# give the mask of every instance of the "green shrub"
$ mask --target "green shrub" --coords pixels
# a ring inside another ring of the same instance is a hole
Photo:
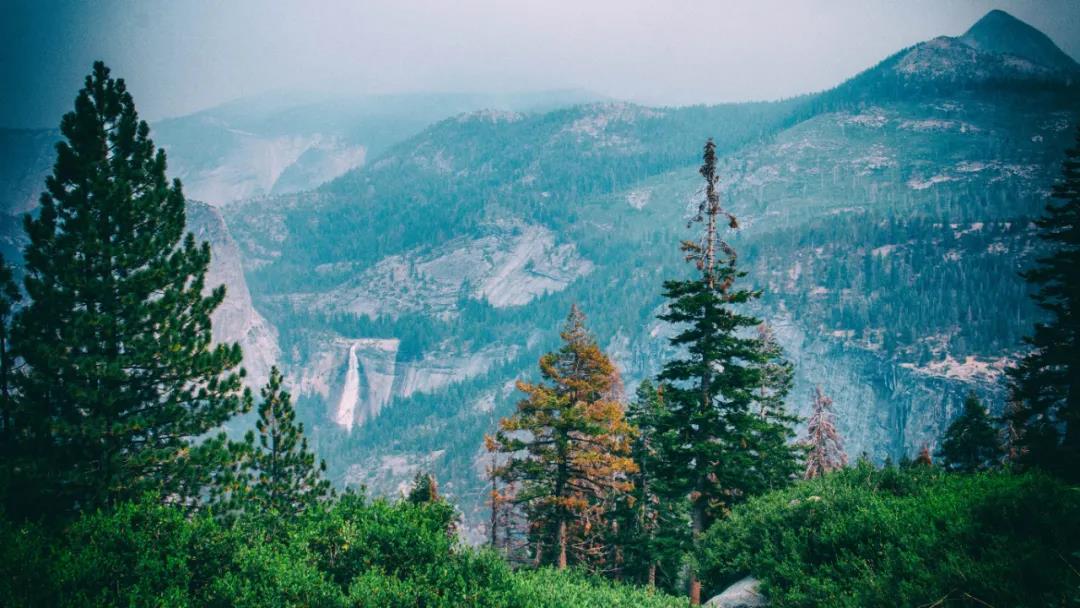
[[[561,572],[548,568],[538,570],[520,571],[516,574],[517,580],[513,600],[509,605],[522,608],[561,608],[570,606],[584,608],[685,608],[688,604],[687,599],[674,597],[658,591],[651,591],[646,588],[625,586],[575,571]]]
[[[762,590],[776,606],[892,607],[930,605],[941,599],[951,605],[1054,606],[1080,600],[1080,553],[1080,491],[1043,476],[1000,473],[950,474],[928,467],[875,469],[866,463],[751,500],[706,532],[698,556],[709,591],[716,592],[748,573],[762,580]]]
[[[513,571],[498,554],[462,547],[451,530],[457,515],[446,503],[392,503],[349,494],[334,504],[318,507],[293,520],[269,521],[267,516],[242,518],[228,526],[151,498],[82,517],[58,530],[0,520],[0,606],[157,606],[371,608],[448,608],[464,606],[520,608],[615,606],[682,606],[686,601],[572,573]]]

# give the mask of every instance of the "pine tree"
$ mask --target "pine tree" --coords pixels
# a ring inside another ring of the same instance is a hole
[[[637,430],[631,442],[631,456],[638,470],[629,477],[634,486],[618,498],[614,518],[618,525],[611,543],[619,547],[622,557],[618,573],[620,577],[653,587],[659,585],[671,589],[680,572],[683,551],[686,545],[684,501],[668,499],[663,489],[664,483],[658,433],[669,424],[662,391],[646,379],[640,384],[628,409],[628,421]]]
[[[621,384],[616,369],[585,328],[583,314],[574,306],[560,335],[564,344],[558,351],[546,354],[540,360],[540,372],[546,383],[531,384],[519,382],[517,386],[527,397],[518,403],[516,414],[500,421],[499,432],[486,438],[487,449],[504,457],[494,470],[494,476],[515,487],[504,494],[525,509],[528,518],[538,563],[554,563],[562,569],[572,562],[590,566],[597,558],[594,542],[599,524],[613,493],[627,490],[631,486],[626,476],[635,470],[629,455],[629,442],[632,430],[625,419],[623,406],[618,400]]]
[[[1004,425],[1001,450],[1002,456],[1000,461],[1003,467],[1009,470],[1014,470],[1021,465],[1025,453],[1021,433],[1016,423],[1016,416],[1019,410],[1023,408],[1023,403],[1010,398],[1006,403],[1004,412],[1001,420]]]
[[[929,445],[925,443],[923,443],[916,458],[911,464],[911,466],[923,466],[928,467],[933,466],[933,462]]]
[[[11,389],[14,358],[11,351],[10,336],[11,323],[15,308],[22,296],[14,281],[11,267],[0,254],[0,430],[0,444],[3,450],[2,456],[6,459],[11,457],[10,449],[13,439],[10,435],[13,431],[14,402]]]
[[[693,221],[704,222],[704,234],[699,242],[684,242],[682,248],[688,261],[694,262],[699,274],[691,279],[664,282],[668,311],[658,317],[681,328],[670,344],[686,355],[666,363],[660,375],[672,424],[663,434],[665,473],[673,492],[689,497],[693,538],[695,542],[708,526],[733,505],[772,483],[767,480],[778,467],[793,470],[795,465],[778,466],[787,459],[794,459],[794,453],[785,445],[778,454],[774,436],[792,432],[775,427],[786,423],[778,418],[762,417],[761,388],[767,384],[763,377],[775,354],[767,353],[761,340],[745,334],[761,322],[737,309],[760,296],[760,292],[736,288],[735,282],[746,274],[736,268],[737,254],[719,235],[721,220],[726,218],[728,228],[737,229],[737,220],[720,206],[715,148],[711,139],[706,145],[700,172],[706,183],[706,194]],[[700,604],[700,583],[692,572],[690,584],[691,602]]]
[[[204,296],[204,282],[210,258],[210,247],[185,234],[185,202],[179,181],[167,181],[165,153],[155,148],[122,79],[114,79],[99,61],[75,100],[75,110],[62,118],[56,161],[41,198],[38,218],[26,216],[25,289],[30,301],[13,322],[12,345],[24,368],[17,376],[19,441],[16,469],[21,482],[16,491],[36,513],[43,507],[57,512],[111,505],[152,490],[171,500],[191,501],[201,492],[217,461],[218,441],[195,441],[250,405],[250,396],[241,388],[240,352],[238,345],[211,345],[211,314],[225,296],[223,285]]]
[[[10,326],[15,307],[21,299],[21,294],[14,281],[12,270],[0,254],[0,488],[7,488],[11,482],[13,458],[16,454],[14,445],[16,439],[14,422],[15,416],[15,403],[12,392],[14,358],[10,345]],[[8,491],[0,490],[6,496]]]
[[[1013,398],[1021,404],[1009,417],[1019,434],[1022,450],[1021,463],[1044,468],[1074,480],[1080,480],[1080,134],[1078,126],[1076,144],[1066,152],[1061,179],[1053,186],[1052,197],[1061,202],[1047,204],[1044,216],[1036,221],[1040,239],[1053,247],[1053,254],[1038,260],[1036,266],[1022,275],[1039,288],[1033,299],[1050,315],[1049,322],[1036,324],[1033,335],[1025,340],[1033,349],[1010,374]]]
[[[950,424],[942,440],[941,448],[938,453],[946,469],[963,472],[974,472],[996,466],[1003,456],[999,434],[992,424],[986,409],[975,394],[971,392],[964,401],[962,413]]]
[[[279,517],[290,518],[307,510],[334,494],[329,481],[323,478],[326,467],[324,460],[316,463],[315,455],[309,450],[302,423],[297,423],[290,394],[282,389],[283,376],[276,366],[271,369],[269,381],[261,390],[262,400],[258,407],[257,438],[254,431],[248,432],[238,450],[237,467],[240,483],[231,505],[256,515],[272,513]]]
[[[435,477],[432,473],[422,471],[417,473],[414,478],[413,483],[406,497],[407,501],[414,504],[421,504],[435,502],[440,500],[437,481]]]
[[[760,378],[757,390],[758,419],[754,431],[758,444],[759,463],[756,468],[759,473],[748,480],[757,482],[756,486],[747,486],[747,492],[756,494],[782,487],[790,483],[800,472],[799,464],[805,450],[793,441],[795,435],[794,426],[800,421],[797,416],[788,412],[785,402],[794,382],[794,369],[792,364],[783,358],[783,351],[771,327],[763,322],[757,329],[759,346],[763,360],[760,366]]]
[[[808,447],[804,477],[806,479],[812,479],[846,466],[848,462],[841,438],[835,424],[835,419],[832,409],[832,399],[825,395],[819,385],[815,389],[812,413],[808,421],[807,437],[805,443]]]

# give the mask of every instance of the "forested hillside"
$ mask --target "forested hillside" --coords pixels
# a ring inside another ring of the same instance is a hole
[[[659,278],[678,272],[681,257],[664,244],[687,238],[684,222],[698,195],[691,150],[708,135],[718,143],[721,194],[742,224],[733,241],[765,296],[758,306],[797,365],[792,406],[807,414],[811,387],[822,383],[834,397],[851,452],[897,460],[936,438],[972,389],[1000,408],[1002,371],[1022,348],[1019,340],[1038,313],[1018,272],[1040,253],[1031,222],[1041,209],[1076,121],[1075,64],[1016,59],[1007,42],[1029,26],[987,18],[963,37],[935,39],[900,52],[831,91],[777,103],[681,108],[649,108],[619,103],[596,104],[544,113],[478,112],[446,120],[393,147],[365,167],[307,194],[230,206],[227,220],[241,246],[256,304],[282,333],[283,363],[295,373],[301,407],[336,478],[392,491],[420,467],[445,470],[447,491],[466,504],[480,504],[478,438],[516,399],[509,381],[527,373],[571,302],[586,310],[603,345],[613,354],[630,386],[659,370],[668,329],[654,319],[661,306]]]

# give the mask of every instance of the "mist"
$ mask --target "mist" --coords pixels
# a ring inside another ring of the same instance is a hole
[[[1010,2],[917,0],[903,2],[754,0],[723,2],[564,1],[504,3],[491,0],[362,2],[155,1],[15,2],[0,25],[0,72],[6,91],[0,99],[0,126],[54,128],[95,59],[102,59],[127,81],[143,116],[152,120],[186,114],[241,97],[284,91],[334,96],[421,92],[476,92],[499,93],[567,89],[654,105],[678,105],[782,98],[828,88],[906,46],[939,35],[958,35],[989,10],[1000,7],[1045,32],[1073,57],[1080,56],[1080,3],[1060,0]]]

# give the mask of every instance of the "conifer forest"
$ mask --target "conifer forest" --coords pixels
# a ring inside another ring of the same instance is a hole
[[[1053,1],[989,10],[982,3],[768,2],[503,6],[327,2],[317,17],[299,3],[13,3],[3,70],[16,80],[0,117],[0,260],[0,604],[5,606],[486,607],[1080,607],[1080,62],[1080,6]],[[299,61],[307,56],[355,75],[304,90]],[[624,74],[610,47],[657,58]],[[803,52],[854,61],[800,68]],[[838,41],[833,29],[873,27],[880,32]],[[739,81],[790,87],[731,92]],[[504,54],[479,52],[495,40],[512,41]],[[190,64],[166,78],[159,71],[175,60]]]

